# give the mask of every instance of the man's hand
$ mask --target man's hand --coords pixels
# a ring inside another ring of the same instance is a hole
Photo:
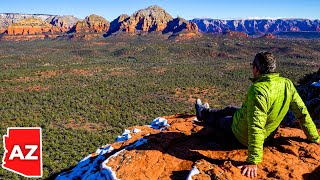
[[[250,178],[254,178],[257,177],[257,172],[258,168],[257,165],[253,164],[247,164],[243,165],[237,167],[240,168],[242,172],[242,175],[244,175]]]

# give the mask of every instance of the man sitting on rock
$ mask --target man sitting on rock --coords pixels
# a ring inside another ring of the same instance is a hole
[[[304,103],[297,92],[292,82],[288,79],[281,77],[275,72],[276,66],[276,60],[272,53],[267,52],[257,53],[252,63],[253,83],[249,89],[245,100],[240,108],[234,107],[228,107],[222,110],[210,109],[207,103],[202,105],[201,100],[197,99],[195,103],[197,119],[223,132],[229,143],[244,145],[248,147],[248,156],[245,164],[238,167],[242,169],[242,175],[253,178],[257,176],[257,164],[262,161],[263,153],[263,145],[265,141],[273,137],[276,132],[278,127],[288,111],[290,109],[298,120],[309,141],[319,143],[320,137]]]

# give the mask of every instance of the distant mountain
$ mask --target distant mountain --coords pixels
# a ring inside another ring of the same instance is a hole
[[[0,13],[0,35],[1,40],[23,40],[42,39],[47,38],[51,39],[58,38],[78,38],[89,39],[93,37],[100,37],[121,34],[120,32],[134,34],[144,34],[152,32],[159,32],[159,34],[169,34],[170,37],[190,38],[200,35],[198,32],[216,32],[231,36],[241,36],[246,37],[249,35],[257,35],[269,38],[280,37],[283,35],[275,36],[281,32],[305,32],[304,36],[298,35],[300,37],[317,37],[314,35],[308,35],[308,32],[320,32],[320,20],[298,19],[266,19],[254,20],[250,19],[242,20],[197,19],[188,21],[180,17],[174,18],[162,8],[158,6],[151,6],[137,11],[130,16],[124,14],[115,19],[111,23],[102,17],[94,14],[89,16],[82,20],[73,16],[63,16],[43,14]],[[296,37],[291,34],[288,37]]]
[[[250,35],[260,35],[268,33],[275,33],[284,31],[288,32],[311,31],[320,31],[320,20],[298,19],[265,19],[255,20],[249,19],[245,20],[230,20],[208,19],[194,19],[189,22],[196,23],[199,28],[200,32],[224,32],[228,30],[246,33]]]
[[[111,34],[115,32],[120,31],[132,33],[143,32],[153,32],[172,33],[178,33],[183,31],[183,30],[187,31],[191,31],[198,32],[198,29],[195,23],[189,22],[184,19],[179,17],[174,19],[171,15],[166,12],[165,10],[158,6],[151,6],[147,8],[139,10],[130,16],[125,15],[119,16],[116,20],[111,23],[112,28],[110,30],[107,34]]]
[[[43,21],[47,22],[51,22],[53,18],[57,17],[57,15],[38,14],[29,14],[11,13],[0,13],[0,28],[8,27],[10,25],[19,21],[23,19],[32,18],[41,19]]]
[[[146,33],[153,32],[160,32],[164,34],[169,33],[176,35],[179,34],[179,38],[186,34],[187,38],[192,37],[198,33],[198,28],[195,23],[189,22],[182,18],[174,18],[159,6],[151,6],[147,8],[139,10],[130,16],[126,15],[121,15],[110,23],[109,21],[102,17],[94,14],[86,17],[83,21],[73,16],[64,16],[36,14],[18,14],[12,13],[0,14],[0,34],[2,34],[2,40],[25,40],[50,38],[54,38],[61,36],[64,38],[74,38],[89,39],[93,37],[99,37],[112,35],[114,33],[121,32],[137,34],[142,32]]]

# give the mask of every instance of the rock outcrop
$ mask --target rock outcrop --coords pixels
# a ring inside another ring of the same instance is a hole
[[[248,37],[249,35],[245,33],[241,32],[237,32],[229,30],[226,30],[223,34],[228,36],[235,37]]]
[[[150,6],[150,7],[138,11],[129,17],[125,15],[120,16],[115,20],[111,23],[111,27],[107,35],[107,36],[117,31],[130,33],[153,32],[160,32],[164,34],[171,33],[175,36],[184,37],[192,37],[196,35],[199,31],[197,26],[195,23],[189,22],[182,18],[178,17],[174,18],[163,9],[158,6]],[[176,33],[180,33],[179,35]]]
[[[219,139],[215,138],[214,131],[200,123],[194,120],[196,116],[190,115],[174,115],[176,116],[165,117],[169,126],[164,126],[159,130],[153,126],[137,126],[129,128],[125,131],[123,135],[118,137],[119,142],[104,146],[99,149],[85,158],[74,168],[61,174],[57,179],[70,178],[90,178],[95,179],[104,177],[124,179],[185,179],[191,175],[189,170],[194,169],[192,179],[248,179],[240,174],[240,170],[236,166],[246,161],[247,153],[247,149],[230,149],[223,141],[223,137]],[[320,166],[320,149],[318,144],[312,143],[308,143],[302,130],[294,128],[279,128],[274,140],[264,147],[264,161],[258,165],[258,179],[272,178],[281,179],[316,179],[320,177],[319,170]]]
[[[262,19],[256,20],[252,19],[234,20],[230,20],[208,19],[194,19],[189,22],[193,22],[197,24],[201,32],[223,32],[227,30],[235,31],[239,32],[243,32],[250,35],[259,35],[269,33],[273,34],[277,32],[286,31],[294,31],[292,32],[301,31],[319,31],[320,20],[298,19]]]
[[[109,30],[110,24],[106,19],[100,16],[93,14],[91,15],[86,17],[83,21],[79,21],[75,24],[74,29],[76,33],[101,33],[106,32]]]
[[[270,33],[268,33],[264,35],[263,34],[262,38],[273,39],[276,37],[272,34]]]
[[[152,32],[150,31],[161,31],[166,28],[168,22],[173,19],[170,14],[168,14],[165,10],[158,6],[151,6],[147,8],[140,10],[136,12],[127,19],[121,22],[119,30],[131,33],[133,33],[137,31]]]
[[[0,34],[3,34],[7,32],[7,29],[4,28],[0,28]]]
[[[107,32],[107,36],[108,35],[120,30],[120,27],[122,23],[123,22],[127,20],[128,20],[129,16],[127,14],[123,14],[121,15],[111,22],[110,25],[109,31]]]
[[[52,33],[60,32],[61,33],[65,33],[70,31],[79,20],[80,22],[80,19],[73,16],[54,16],[50,22],[50,24],[52,24],[54,26],[52,31],[53,31]]]
[[[26,18],[28,19],[23,19],[17,22],[10,25],[9,26],[7,30],[8,35],[33,35],[40,34],[48,32],[52,29],[52,25],[40,19],[34,18]]]
[[[33,18],[37,19],[41,19],[43,21],[50,23],[53,18],[57,16],[55,15],[37,14],[29,14],[11,13],[0,13],[0,27],[7,27],[12,24],[16,23],[21,20],[24,19]]]
[[[198,28],[196,24],[191,22],[191,23],[180,17],[176,17],[178,18],[173,19],[167,23],[167,24],[166,28],[162,31],[164,34],[169,32],[176,33],[180,32],[184,30],[188,31],[192,31],[196,33],[198,32]]]

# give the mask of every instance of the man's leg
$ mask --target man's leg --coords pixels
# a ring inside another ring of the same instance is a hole
[[[229,106],[223,109],[204,109],[200,112],[203,118],[204,123],[208,126],[214,129],[214,133],[213,135],[220,141],[222,141],[220,143],[224,144],[226,148],[236,149],[241,148],[245,148],[245,146],[240,143],[236,138],[233,133],[231,128],[233,120],[233,116],[235,112],[240,108],[238,107],[233,106]]]
[[[224,130],[231,129],[232,119],[232,118],[234,114],[239,108],[240,107],[231,106],[229,106],[223,109],[203,109],[201,110],[202,120],[207,124],[216,128],[222,129]]]

